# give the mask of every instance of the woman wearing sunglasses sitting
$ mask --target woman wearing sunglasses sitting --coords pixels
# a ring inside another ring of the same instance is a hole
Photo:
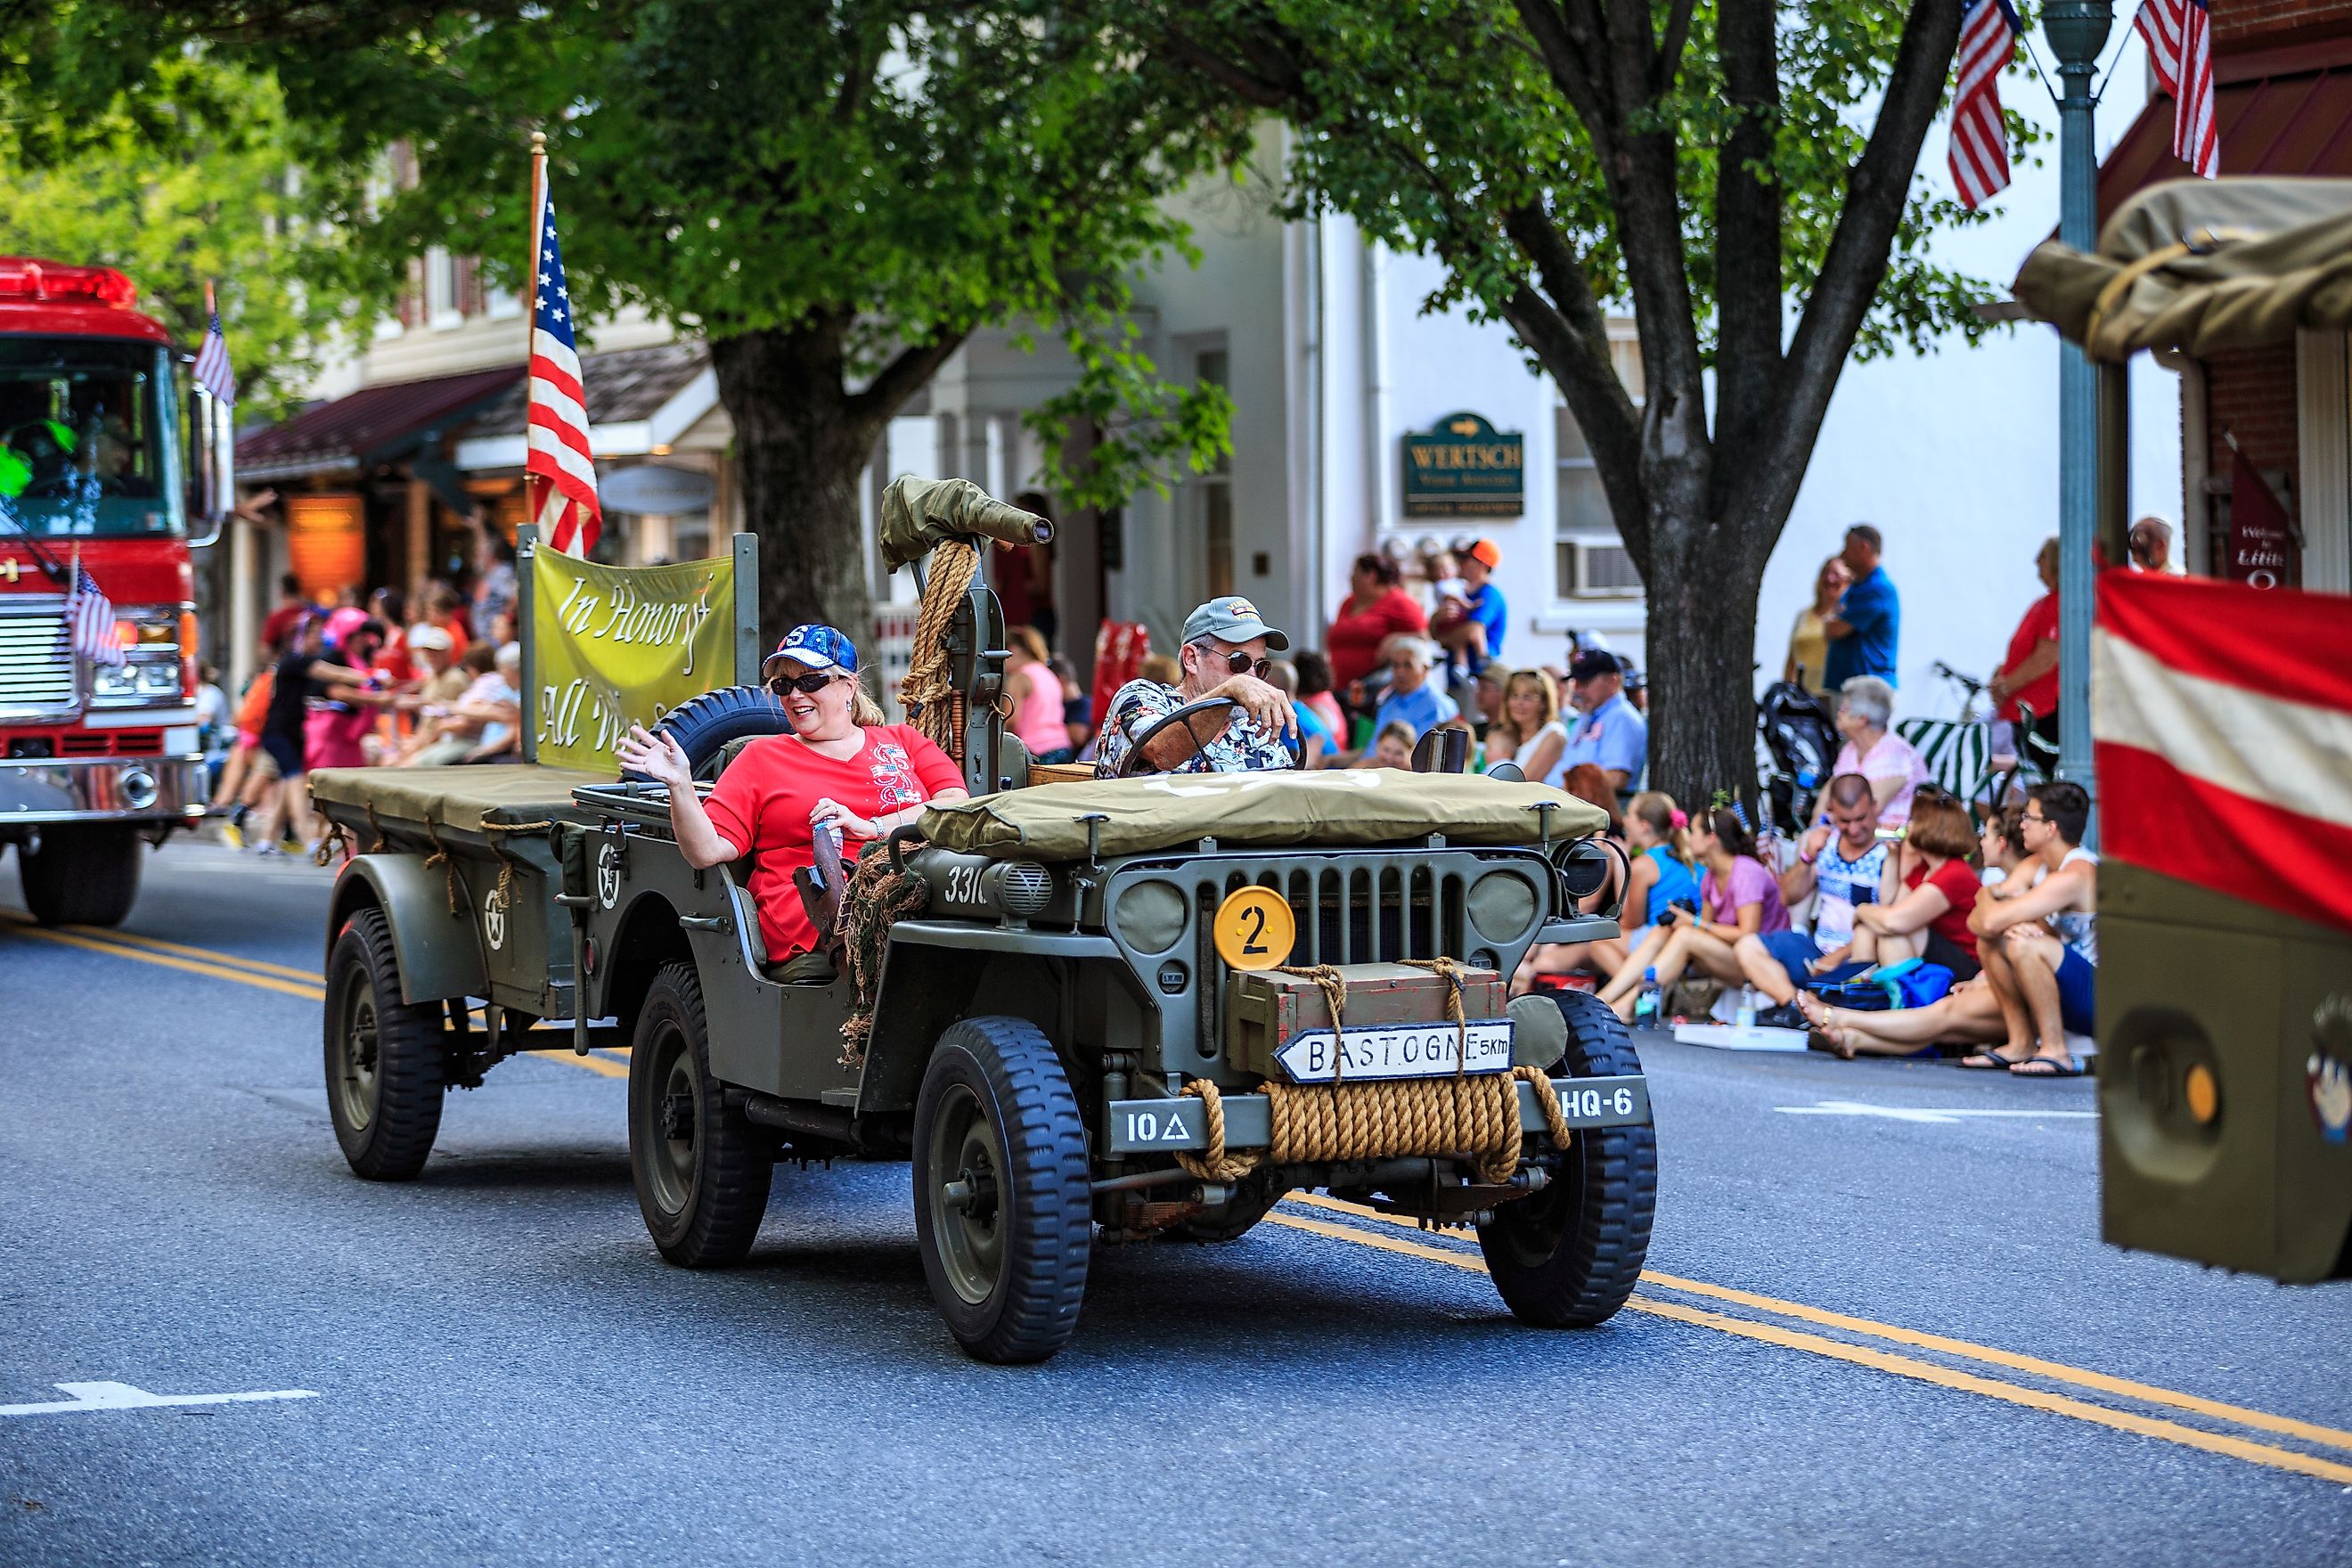
[[[961,770],[937,745],[909,726],[890,724],[856,681],[857,652],[844,633],[812,624],[793,629],[761,667],[768,689],[778,697],[793,733],[754,740],[730,763],[707,801],[697,795],[687,755],[672,737],[634,726],[616,749],[622,766],[668,785],[671,824],[680,852],[697,869],[752,856],[749,889],[757,906],[762,941],[772,965],[814,952],[819,943],[793,879],[795,869],[814,865],[815,833],[832,827],[848,839],[875,840],[918,818],[926,805],[968,799]]]

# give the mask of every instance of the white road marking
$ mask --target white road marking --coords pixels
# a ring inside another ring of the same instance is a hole
[[[71,1397],[64,1401],[0,1405],[0,1416],[18,1416],[106,1410],[139,1409],[308,1399],[320,1396],[313,1391],[299,1390],[172,1395],[158,1395],[121,1382],[91,1382],[60,1383],[53,1385]]]
[[[1953,1124],[1966,1119],[2095,1119],[2097,1111],[2064,1110],[2004,1110],[1961,1108],[1917,1108],[1894,1107],[1846,1100],[1825,1100],[1811,1106],[1780,1106],[1773,1109],[1781,1114],[1869,1117],[1913,1122]]]

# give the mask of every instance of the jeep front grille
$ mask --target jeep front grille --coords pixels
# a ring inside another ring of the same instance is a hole
[[[71,713],[77,703],[76,667],[60,598],[46,595],[0,608],[0,717],[17,719]]]

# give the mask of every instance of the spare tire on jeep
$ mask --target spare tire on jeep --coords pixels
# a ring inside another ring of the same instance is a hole
[[[730,744],[768,735],[791,733],[790,725],[780,701],[762,687],[739,685],[720,688],[688,700],[663,716],[655,730],[674,738],[686,754],[695,779],[714,780],[731,753]],[[644,782],[644,775],[625,772],[624,779]]]

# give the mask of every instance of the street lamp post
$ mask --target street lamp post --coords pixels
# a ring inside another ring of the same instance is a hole
[[[2096,422],[2097,376],[2080,347],[2061,342],[2061,615],[2060,776],[2092,787],[2093,760],[2090,701],[2090,645],[2095,575],[2092,551],[2098,500]],[[2095,68],[2112,28],[2112,0],[2049,0],[2042,9],[2043,31],[2054,52],[2061,79],[2061,242],[2085,253],[2096,244],[2096,168],[2093,135]]]

